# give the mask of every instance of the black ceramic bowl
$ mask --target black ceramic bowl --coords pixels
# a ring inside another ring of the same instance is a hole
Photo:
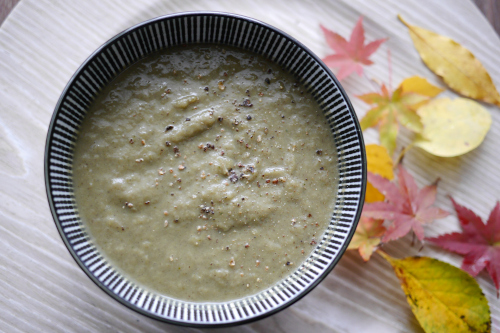
[[[298,41],[285,33],[267,24],[240,15],[212,12],[189,12],[159,17],[137,25],[119,34],[104,44],[89,57],[74,74],[64,90],[55,109],[47,135],[45,158],[45,179],[48,199],[55,223],[66,246],[78,264],[95,283],[114,299],[132,309],[147,316],[174,324],[203,327],[241,324],[265,317],[285,308],[304,296],[326,277],[342,256],[355,230],[363,205],[366,182],[366,160],[361,130],[352,106],[346,94],[335,77],[319,58]],[[290,275],[269,288],[252,296],[225,302],[205,302],[201,303],[178,300],[148,291],[141,286],[121,275],[96,248],[82,223],[73,194],[72,165],[74,147],[80,126],[94,98],[107,84],[132,63],[156,51],[178,45],[192,43],[213,43],[239,47],[265,56],[290,72],[310,91],[320,106],[331,128],[332,138],[338,150],[339,184],[337,190],[337,200],[327,230],[321,237],[311,255]]]

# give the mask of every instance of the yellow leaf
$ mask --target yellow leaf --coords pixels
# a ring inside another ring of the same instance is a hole
[[[491,125],[492,121],[491,116],[487,110],[475,101],[463,98],[459,98],[452,100],[448,98],[443,98],[434,100],[418,109],[418,113],[424,126],[422,133],[417,134],[414,145],[419,147],[434,155],[444,157],[451,157],[464,154],[476,148],[484,139]]]
[[[386,232],[386,228],[382,226],[384,220],[377,220],[370,218],[362,216],[358,224],[357,228],[353,237],[348,247],[349,250],[358,250],[360,254],[364,261],[368,261],[373,253],[376,247],[380,244],[381,240],[381,236]]]
[[[453,266],[435,259],[426,257],[411,257],[399,260],[382,253],[380,253],[392,266],[401,283],[401,285],[414,314],[425,332],[455,333],[470,332],[491,332],[491,317],[488,302],[475,279],[465,272]]]
[[[444,90],[438,87],[431,84],[424,78],[417,76],[413,76],[402,81],[401,85],[403,93],[412,92],[417,94],[426,96],[431,97],[435,97]]]
[[[435,33],[417,26],[410,25],[406,22],[398,14],[398,18],[408,27],[412,40],[424,63],[436,74],[441,77],[448,86],[464,96],[490,103],[500,106],[500,96],[490,76],[479,60],[468,50],[450,38]]]
[[[387,179],[392,180],[394,177],[392,160],[387,151],[385,147],[375,144],[366,145],[367,165],[367,169],[371,172],[379,175]]]
[[[382,146],[374,144],[369,144],[371,145],[366,145],[367,167],[368,171],[381,176],[387,179],[391,180],[394,178],[393,169],[393,163],[391,158],[388,153],[386,148]],[[368,182],[367,185],[365,198],[365,202],[370,203],[384,200],[384,195],[377,190],[372,184]]]
[[[368,182],[367,184],[365,198],[365,202],[367,203],[371,203],[375,202],[384,201],[385,197],[382,193],[375,188],[372,184]]]

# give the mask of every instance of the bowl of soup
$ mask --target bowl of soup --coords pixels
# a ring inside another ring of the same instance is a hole
[[[92,281],[117,301],[144,315],[170,323],[196,327],[228,326],[256,320],[280,311],[307,294],[332,270],[346,249],[356,227],[362,208],[366,183],[366,161],[361,131],[352,105],[338,81],[318,57],[291,36],[265,23],[235,14],[207,12],[192,12],[159,17],[139,24],[119,34],[100,47],[81,65],[64,90],[55,109],[48,131],[45,158],[45,176],[48,199],[57,229],[74,259]]]

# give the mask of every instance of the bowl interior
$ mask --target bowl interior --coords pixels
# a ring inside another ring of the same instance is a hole
[[[183,325],[198,326],[220,326],[246,322],[264,317],[282,309],[299,299],[318,284],[333,268],[345,250],[353,234],[361,212],[366,181],[366,162],[361,131],[353,109],[345,93],[332,74],[317,57],[295,39],[270,26],[255,20],[237,15],[205,12],[170,15],[145,22],[123,32],[109,41],[91,55],[70,80],[57,105],[48,132],[45,159],[45,175],[48,199],[55,222],[63,240],[76,261],[93,281],[116,300],[141,313],[160,320]],[[272,287],[255,295],[228,302],[199,303],[177,300],[150,292],[126,278],[114,269],[98,251],[86,232],[79,216],[73,193],[72,172],[72,162],[73,150],[80,125],[96,95],[114,78],[131,64],[147,55],[164,48],[189,43],[214,43],[239,47],[265,56],[289,71],[311,92],[323,111],[331,130],[338,154],[339,180],[337,199],[328,228],[319,240],[313,253],[289,276]]]

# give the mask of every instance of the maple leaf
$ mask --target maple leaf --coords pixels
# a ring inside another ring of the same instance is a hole
[[[386,232],[386,228],[382,226],[383,220],[377,220],[370,218],[362,216],[358,224],[357,228],[353,237],[347,249],[357,249],[361,256],[364,261],[368,261],[376,248],[380,244],[381,240],[381,236]]]
[[[443,210],[433,206],[435,200],[437,189],[437,182],[419,190],[412,176],[400,164],[398,167],[398,183],[396,184],[380,176],[368,172],[368,181],[385,195],[386,201],[365,204],[362,214],[367,217],[378,219],[388,220],[393,222],[387,230],[382,239],[383,242],[397,239],[404,236],[412,229],[419,240],[423,240],[424,236],[423,224],[430,223],[435,219],[444,218],[450,214]]]
[[[490,214],[486,224],[483,223],[482,219],[469,209],[458,204],[451,198],[453,204],[461,225],[462,233],[456,232],[429,239],[427,240],[445,249],[465,256],[462,265],[462,269],[475,276],[485,268],[493,280],[497,290],[497,296],[498,298],[500,283],[500,202],[497,203]]]
[[[345,38],[321,25],[320,26],[325,36],[327,43],[336,53],[322,59],[328,67],[340,67],[339,71],[336,75],[339,81],[350,75],[351,73],[356,72],[360,77],[363,72],[363,65],[370,65],[374,63],[369,58],[387,38],[376,40],[365,45],[365,40],[364,31],[362,23],[363,17],[360,17],[350,36],[350,40],[348,42]]]
[[[363,131],[370,127],[379,126],[380,144],[388,149],[390,155],[393,154],[396,144],[396,139],[400,124],[414,132],[419,133],[423,131],[423,125],[419,115],[417,114],[416,109],[427,102],[433,97],[440,93],[443,90],[433,85],[426,80],[417,76],[405,79],[394,92],[390,93],[385,84],[382,84],[380,93],[370,93],[358,96],[357,97],[367,103],[376,106],[367,112],[360,122],[361,127]]]

